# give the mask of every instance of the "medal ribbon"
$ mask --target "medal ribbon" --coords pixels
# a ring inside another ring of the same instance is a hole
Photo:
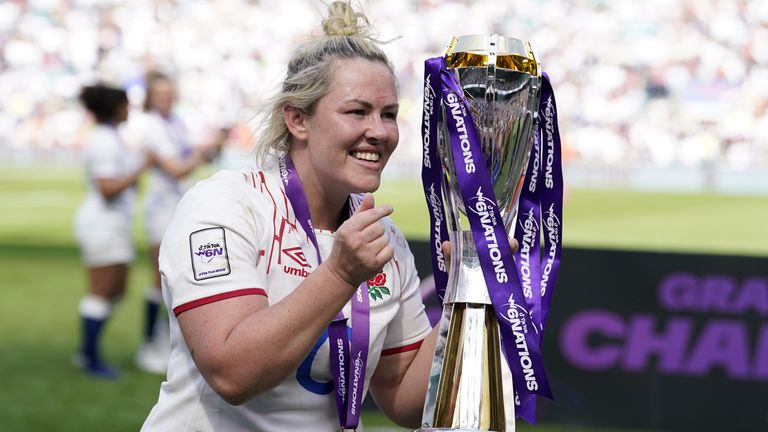
[[[330,359],[334,385],[334,391],[340,427],[347,429],[354,429],[359,425],[364,388],[369,342],[369,316],[370,312],[367,282],[362,282],[351,300],[351,316],[352,320],[351,343],[347,331],[346,319],[340,311],[328,327]],[[316,250],[318,266],[322,263],[322,259],[303,186],[290,157],[285,155],[280,157],[280,174],[288,198],[298,220]],[[353,209],[350,204],[350,214]]]

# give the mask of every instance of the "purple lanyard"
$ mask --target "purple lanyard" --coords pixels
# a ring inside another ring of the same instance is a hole
[[[467,214],[491,301],[498,319],[505,359],[512,372],[515,390],[522,401],[533,399],[536,394],[552,398],[540,351],[540,324],[531,313],[511,251],[507,246],[507,235],[498,209],[481,150],[479,138],[470,114],[470,108],[454,75],[446,69],[443,57],[425,60],[424,142],[423,175],[425,193],[432,215],[431,238],[444,240],[443,231],[435,221],[441,218],[435,214],[435,194],[439,199],[440,181],[440,161],[436,153],[436,129],[438,113],[444,109],[446,128],[452,150],[458,183],[463,202],[467,204]],[[523,410],[518,414],[529,422],[535,422],[535,414]],[[437,292],[444,292],[445,285],[440,286],[441,278],[435,276]],[[434,265],[436,261],[435,244],[431,244]],[[440,106],[435,103],[435,94],[441,95]]]
[[[344,428],[355,429],[359,424],[364,388],[369,339],[369,300],[366,282],[362,282],[351,300],[351,315],[352,319],[351,344],[347,332],[347,320],[341,310],[330,324],[328,328],[330,359],[335,392],[335,397],[340,426]],[[280,157],[280,174],[288,198],[299,222],[316,250],[318,265],[323,261],[312,223],[307,201],[301,181],[290,158],[285,155]]]

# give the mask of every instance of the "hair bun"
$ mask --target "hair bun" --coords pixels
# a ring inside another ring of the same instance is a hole
[[[362,13],[354,10],[349,1],[335,0],[328,6],[329,12],[328,18],[322,20],[322,25],[325,35],[330,36],[369,36],[370,32],[369,22],[366,16]]]

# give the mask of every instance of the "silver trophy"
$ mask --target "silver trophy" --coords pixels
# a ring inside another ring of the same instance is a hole
[[[511,374],[501,354],[498,323],[493,310],[459,188],[443,110],[438,126],[438,151],[442,162],[446,221],[453,250],[443,310],[420,431],[514,431],[515,410]],[[492,34],[453,37],[444,54],[447,69],[454,73],[470,104],[471,112],[481,143],[483,155],[500,212],[507,232],[513,227],[536,124],[541,84],[541,69],[530,44],[517,39]]]

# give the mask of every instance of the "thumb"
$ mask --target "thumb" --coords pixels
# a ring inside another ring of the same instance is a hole
[[[369,193],[366,193],[363,198],[363,199],[360,204],[355,211],[355,214],[374,208],[374,199],[373,194]]]

